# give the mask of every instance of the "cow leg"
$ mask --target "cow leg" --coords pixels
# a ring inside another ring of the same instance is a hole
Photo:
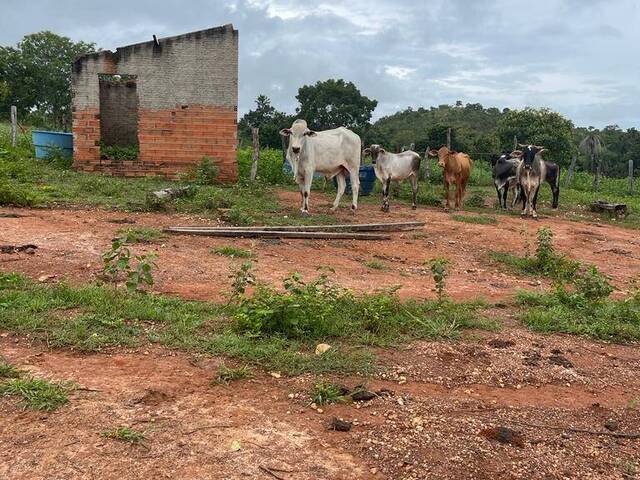
[[[353,213],[355,213],[358,207],[359,183],[359,166],[358,168],[350,170],[350,177],[352,193],[352,204],[351,208]]]
[[[507,184],[503,186],[503,191],[502,196],[503,194],[502,203],[502,208],[505,209],[507,208],[507,200],[508,196],[509,188],[508,184]]]
[[[521,189],[520,193],[522,197],[522,209],[521,216],[527,216],[529,198],[528,196],[528,192],[523,188],[525,187],[521,187]]]
[[[456,208],[462,208],[463,200],[466,187],[466,180],[461,180],[457,182],[456,195]]]
[[[386,181],[381,182],[383,183],[383,198],[382,211],[387,212],[389,211],[389,199],[390,191],[391,177],[387,177]]]
[[[339,172],[336,177],[337,183],[337,194],[332,207],[331,210],[334,211],[337,209],[341,198],[346,188],[346,180],[343,172]]]
[[[537,212],[536,210],[538,193],[540,188],[539,184],[535,189],[533,195],[533,199],[531,203],[532,207],[531,210],[531,214],[533,218],[537,218]]]
[[[449,182],[445,179],[444,183],[445,189],[445,199],[446,197],[445,208],[447,210],[449,210],[450,206],[450,186]]]
[[[552,203],[552,207],[553,209],[557,209],[559,204],[559,186],[557,185],[553,185],[552,188],[553,199]]]
[[[303,199],[302,214],[305,216],[309,215],[309,198],[311,186],[313,178],[313,172],[305,172],[304,179],[302,186],[302,201]]]
[[[412,189],[412,209],[417,209],[417,204],[418,182],[418,178],[417,173],[414,173],[414,174],[410,176],[410,180]]]

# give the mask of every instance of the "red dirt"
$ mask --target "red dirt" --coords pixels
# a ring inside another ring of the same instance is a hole
[[[385,369],[367,382],[369,390],[390,389],[393,393],[365,403],[325,406],[322,413],[309,407],[307,393],[316,378],[309,376],[276,379],[263,372],[256,378],[218,387],[209,384],[221,360],[165,350],[154,346],[89,355],[50,350],[23,337],[0,331],[0,352],[9,362],[46,378],[69,380],[92,390],[75,390],[69,404],[52,413],[23,412],[12,398],[0,399],[0,479],[98,478],[273,479],[261,466],[284,479],[631,479],[637,476],[640,440],[537,427],[531,425],[581,428],[606,433],[605,422],[615,420],[619,433],[640,431],[640,354],[636,346],[612,345],[567,335],[543,335],[530,332],[512,320],[507,309],[493,309],[506,326],[498,333],[470,332],[456,342],[416,342],[399,350],[377,352]],[[229,286],[228,269],[239,261],[208,253],[211,247],[231,244],[253,250],[258,279],[277,284],[294,270],[311,279],[332,266],[336,282],[361,291],[400,284],[402,297],[433,297],[431,276],[421,262],[440,255],[453,262],[447,290],[455,300],[481,297],[496,300],[510,297],[517,288],[542,288],[546,285],[530,285],[534,278],[516,277],[486,257],[489,250],[521,253],[524,241],[520,232],[525,225],[531,238],[539,226],[551,226],[559,250],[610,274],[621,295],[629,280],[640,273],[640,242],[635,231],[615,227],[571,222],[555,218],[536,222],[498,215],[499,225],[480,225],[457,222],[440,210],[392,205],[392,214],[379,213],[377,205],[363,205],[356,220],[423,220],[428,223],[422,231],[396,234],[391,242],[289,240],[276,243],[173,235],[156,244],[133,246],[134,252],[159,251],[156,291],[188,298],[219,300]],[[0,270],[21,271],[35,278],[51,275],[78,283],[93,280],[100,269],[100,255],[121,226],[109,221],[132,217],[138,227],[207,223],[201,218],[160,214],[134,214],[79,210],[12,210],[26,217],[0,219],[0,244],[38,244],[37,253],[0,254]],[[133,446],[102,437],[100,432],[125,424],[146,432],[145,445]],[[496,442],[480,434],[484,429],[505,426],[521,433],[525,448]],[[326,430],[333,415],[355,422],[348,433]],[[376,258],[390,269],[373,271],[363,263]],[[282,192],[281,201],[294,206],[299,199],[296,193]],[[549,360],[560,354],[574,365],[568,369]],[[311,205],[318,213],[328,207],[318,194]],[[367,379],[337,378],[351,387]],[[337,216],[340,221],[354,221],[344,209]],[[230,448],[234,439],[242,445],[238,452]]]

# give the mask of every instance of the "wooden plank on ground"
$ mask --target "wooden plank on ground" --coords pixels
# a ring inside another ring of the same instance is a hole
[[[341,232],[307,232],[263,230],[215,229],[217,230],[180,229],[167,228],[163,231],[171,233],[223,237],[265,238],[315,239],[341,239],[364,240],[388,240],[392,237],[387,234],[363,233]]]
[[[424,226],[426,222],[413,221],[411,222],[379,223],[361,224],[314,225],[280,226],[232,227],[191,226],[185,226],[167,227],[167,231],[175,232],[187,230],[209,231],[224,230],[242,230],[246,231],[251,230],[272,231],[308,232],[319,231],[323,232],[336,231],[359,231],[363,232],[372,231],[396,231],[413,229]]]

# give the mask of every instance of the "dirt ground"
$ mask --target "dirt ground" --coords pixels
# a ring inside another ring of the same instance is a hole
[[[307,479],[640,479],[640,439],[616,437],[614,433],[640,431],[640,353],[636,345],[612,345],[567,335],[543,335],[530,332],[517,323],[505,307],[491,310],[505,325],[498,333],[473,331],[457,342],[416,342],[399,351],[379,351],[384,370],[368,381],[369,390],[386,392],[370,401],[312,409],[305,394],[315,380],[310,376],[273,378],[268,372],[228,386],[209,385],[221,359],[189,355],[155,347],[87,355],[52,350],[0,330],[0,352],[9,362],[46,378],[70,380],[86,388],[73,392],[70,404],[52,413],[23,411],[10,399],[0,399],[0,479],[56,478]],[[392,241],[380,242],[286,240],[275,242],[172,236],[154,244],[134,246],[134,252],[158,251],[157,291],[188,298],[220,300],[229,287],[228,272],[235,261],[209,253],[212,247],[232,244],[253,250],[258,279],[277,284],[294,270],[311,279],[323,271],[342,284],[361,291],[401,284],[401,297],[432,297],[433,282],[422,261],[441,256],[452,261],[447,291],[454,300],[480,297],[496,301],[509,298],[518,288],[544,289],[534,278],[515,276],[488,258],[488,250],[521,253],[524,249],[523,228],[532,240],[538,226],[551,226],[558,249],[611,275],[620,295],[640,272],[640,242],[636,231],[596,224],[544,218],[536,222],[500,215],[498,225],[461,224],[439,209],[420,208],[416,211],[393,203],[390,215],[378,211],[378,205],[364,204],[355,221],[422,220],[427,224],[422,230],[395,234]],[[33,277],[80,282],[91,281],[100,270],[100,257],[121,225],[112,221],[130,218],[137,227],[208,223],[197,217],[156,214],[128,214],[95,210],[43,210],[1,209],[1,213],[18,213],[21,218],[0,218],[0,244],[36,244],[36,253],[0,254],[0,270],[23,272]],[[99,432],[124,424],[146,432],[145,444],[132,446],[101,437]],[[513,443],[500,443],[490,429],[507,426],[520,434]],[[326,428],[334,416],[354,422],[351,432],[334,432]],[[314,196],[313,209],[326,211],[329,197]],[[281,201],[292,206],[298,202],[296,193],[282,192]],[[363,264],[377,258],[388,269],[375,271]],[[338,378],[352,388],[363,378]],[[346,209],[337,214],[340,221],[354,221]],[[240,450],[231,450],[233,441],[239,441]]]

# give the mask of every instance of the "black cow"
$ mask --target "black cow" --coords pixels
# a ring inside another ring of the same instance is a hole
[[[516,173],[519,162],[518,158],[512,158],[510,152],[503,152],[501,155],[492,157],[491,161],[492,165],[492,174],[498,198],[499,204],[502,208],[507,208],[507,199],[508,191],[512,190],[512,207],[518,199],[517,180]]]

